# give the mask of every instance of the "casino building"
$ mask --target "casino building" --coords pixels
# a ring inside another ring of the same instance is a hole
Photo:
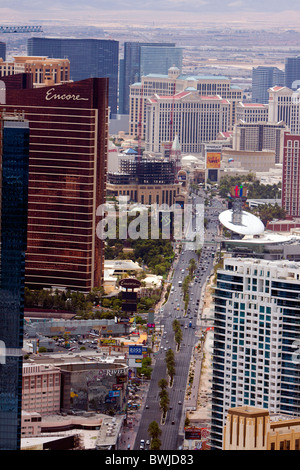
[[[0,108],[22,112],[30,127],[28,205],[28,234],[25,273],[25,283],[32,288],[48,288],[52,287],[67,288],[85,292],[94,287],[100,286],[103,274],[103,242],[96,237],[96,208],[104,202],[107,146],[108,112],[108,78],[91,78],[76,82],[40,88],[22,88],[19,80],[14,87],[9,81],[12,77],[3,77],[6,86],[5,95]]]

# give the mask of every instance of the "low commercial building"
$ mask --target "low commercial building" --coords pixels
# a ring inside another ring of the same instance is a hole
[[[119,415],[112,417],[102,414],[96,413],[85,412],[75,415],[66,415],[60,414],[42,417],[36,414],[31,414],[27,413],[22,416],[22,429],[21,450],[110,450],[119,448],[120,432],[124,419],[125,415]],[[34,420],[38,420],[38,425],[33,432],[25,432],[29,430],[29,424],[25,425],[25,421],[29,422]]]
[[[242,150],[236,150],[223,148],[222,153],[222,166],[237,168],[239,167],[246,171],[251,172],[268,172],[270,169],[275,168],[276,159],[275,150],[264,150],[260,151]]]
[[[29,412],[38,412],[43,416],[57,414],[61,412],[76,412],[90,411],[104,413],[111,409],[115,412],[122,412],[127,400],[128,368],[124,361],[106,359],[93,359],[79,356],[63,356],[59,357],[41,356],[24,364],[24,381],[22,397],[23,401],[23,410]]]

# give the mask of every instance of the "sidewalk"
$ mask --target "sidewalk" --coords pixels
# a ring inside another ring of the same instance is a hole
[[[150,382],[145,382],[141,390],[142,394],[141,401],[142,405],[141,408],[128,418],[127,421],[132,421],[132,427],[123,426],[121,430],[121,437],[119,441],[119,450],[129,450],[127,445],[130,445],[130,451],[134,448],[136,437],[139,427],[144,405],[146,402],[146,397],[148,393]]]

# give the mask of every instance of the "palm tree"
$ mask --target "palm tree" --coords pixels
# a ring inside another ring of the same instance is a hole
[[[159,380],[158,385],[162,390],[166,389],[167,385],[167,380],[163,378]]]
[[[157,438],[155,438],[151,440],[151,442],[150,449],[153,450],[159,450],[161,446],[161,440]]]
[[[181,330],[177,330],[175,334],[175,341],[177,344],[178,349],[179,349],[182,338],[182,332]]]
[[[161,395],[160,402],[160,407],[163,413],[163,416],[165,416],[169,408],[169,404],[170,402],[169,397],[166,391],[165,393]]]
[[[150,436],[151,440],[157,439],[161,434],[162,431],[161,430],[159,427],[158,423],[156,421],[152,421],[149,425],[148,430],[148,432]]]

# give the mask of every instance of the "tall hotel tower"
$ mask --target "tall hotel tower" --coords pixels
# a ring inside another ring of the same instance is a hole
[[[300,275],[300,264],[286,261],[274,261],[232,258],[224,260],[224,268],[218,270],[215,294],[214,356],[213,365],[211,448],[215,450],[222,449],[222,435],[228,409],[240,406],[250,406],[267,409],[271,412],[278,412],[296,416],[300,415]]]
[[[0,231],[1,235],[0,256],[0,450],[20,450],[21,428],[22,367],[23,325],[24,301],[24,284],[27,216],[28,184],[29,138],[29,125],[21,116],[2,113],[0,124],[0,156],[1,162],[0,191]]]
[[[285,210],[287,215],[291,217],[300,217],[300,135],[293,135],[287,132],[284,135],[283,165],[282,180],[282,206]]]
[[[11,89],[7,82],[6,103],[1,106],[7,110],[19,110],[23,112],[30,126],[29,188],[28,201],[28,235],[25,278],[26,285],[33,288],[64,287],[84,292],[101,285],[103,270],[103,242],[96,236],[96,211],[98,206],[104,202],[107,146],[108,78],[91,78],[82,81],[37,89]]]

